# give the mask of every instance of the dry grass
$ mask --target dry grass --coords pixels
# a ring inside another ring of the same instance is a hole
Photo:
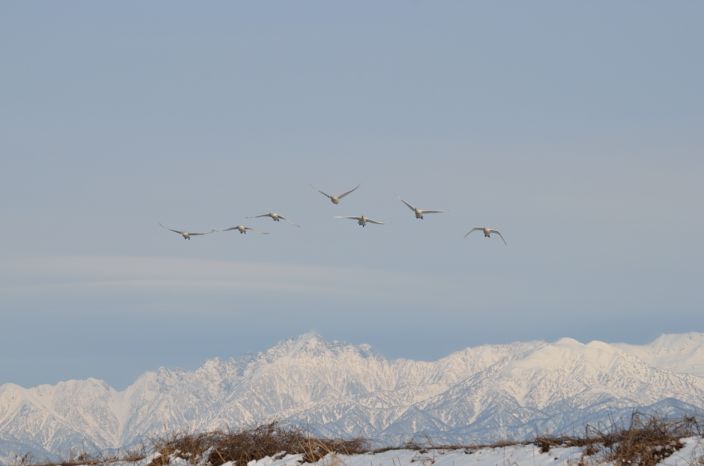
[[[615,423],[606,431],[599,430],[591,426],[586,427],[584,436],[539,436],[531,441],[518,441],[504,440],[489,444],[459,445],[444,445],[422,444],[415,442],[405,444],[403,448],[417,450],[422,453],[429,449],[457,450],[463,448],[467,454],[483,448],[496,448],[532,444],[538,447],[542,453],[547,453],[554,447],[582,447],[582,464],[587,464],[587,460],[590,456],[598,463],[608,462],[618,465],[634,465],[653,466],[683,447],[680,439],[692,436],[702,437],[704,433],[700,424],[692,416],[677,420],[668,420],[655,416],[646,416],[634,411],[627,426],[620,426]],[[374,452],[388,451],[394,448],[384,448]]]
[[[271,423],[257,428],[235,432],[216,432],[193,435],[184,435],[156,442],[156,450],[162,455],[151,462],[149,466],[165,466],[172,455],[176,455],[193,463],[198,462],[206,453],[208,462],[213,465],[232,461],[238,466],[246,466],[249,461],[282,453],[295,454],[303,454],[303,460],[307,462],[318,461],[330,453],[355,454],[369,451],[364,439],[342,440],[328,439],[313,437],[299,428],[291,427],[283,427],[276,423]]]
[[[541,452],[549,452],[552,447],[581,447],[583,451],[583,458],[600,455],[599,459],[617,465],[632,465],[653,466],[665,459],[684,446],[679,439],[696,435],[701,436],[702,432],[700,427],[695,418],[688,417],[675,421],[653,416],[646,416],[636,412],[631,415],[630,424],[626,427],[618,427],[614,425],[609,431],[601,431],[587,425],[585,437],[538,437],[534,442],[536,446],[540,447]]]
[[[118,455],[92,455],[84,452],[76,455],[64,460],[56,462],[39,462],[33,461],[31,455],[27,454],[17,458],[11,466],[107,466],[113,463],[124,462],[135,462],[144,459],[146,456],[143,449],[141,449]]]
[[[685,418],[680,421],[668,421],[655,417],[644,417],[636,413],[632,417],[630,427],[609,438],[610,442],[609,453],[605,456],[617,465],[636,464],[647,466],[653,466],[684,446],[679,439],[694,435],[702,435],[699,426],[694,418]]]

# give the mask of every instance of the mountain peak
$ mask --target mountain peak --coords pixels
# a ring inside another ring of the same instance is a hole
[[[310,331],[306,332],[292,339],[300,343],[304,343],[310,345],[314,345],[323,344],[327,342],[317,331]]]
[[[583,346],[583,344],[577,340],[573,338],[567,337],[563,337],[558,340],[553,344],[557,346],[572,347],[579,347]]]
[[[687,346],[704,346],[704,333],[700,332],[687,332],[689,333],[675,334],[662,334],[652,342],[651,342],[649,346],[657,347],[676,346],[682,347]]]
[[[370,346],[365,344],[355,345],[335,340],[325,340],[321,335],[314,331],[310,331],[293,338],[281,341],[269,349],[261,353],[259,357],[263,358],[270,362],[284,358],[324,358],[329,357],[334,358],[343,355],[355,355],[356,357],[367,358],[376,356]]]
[[[681,334],[663,334],[650,343],[644,345],[622,344],[616,344],[615,346],[649,362],[653,366],[671,371],[691,374],[704,378],[704,333],[698,332],[690,332]]]
[[[289,357],[307,355],[315,355],[319,356],[331,352],[338,342],[328,342],[321,337],[318,333],[310,331],[300,335],[297,337],[291,338],[281,341],[272,347],[262,353],[265,358],[270,360],[285,357]]]

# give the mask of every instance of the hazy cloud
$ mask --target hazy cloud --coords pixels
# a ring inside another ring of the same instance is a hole
[[[243,262],[165,257],[65,256],[22,257],[3,261],[0,269],[3,285],[0,289],[5,293],[50,292],[63,289],[72,290],[120,289],[127,292],[133,290],[168,290],[172,292],[202,290],[246,290],[256,292],[293,293],[339,295],[357,295],[362,290],[373,297],[390,297],[396,295],[400,287],[421,287],[430,285],[427,277],[404,273],[348,267]]]

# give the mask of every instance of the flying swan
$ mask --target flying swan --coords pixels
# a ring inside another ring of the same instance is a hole
[[[223,232],[236,230],[241,234],[246,234],[248,230],[249,231],[255,231],[255,229],[251,227],[244,225],[237,225],[232,227],[221,230],[218,231]],[[269,234],[268,232],[257,232],[264,235]]]
[[[343,198],[356,190],[360,185],[357,185],[356,187],[350,190],[338,195],[331,195],[315,188],[318,192],[330,199],[331,202],[336,205],[340,203]]]
[[[165,229],[171,231],[180,235],[186,240],[190,240],[192,236],[206,235],[215,232],[215,230],[212,230],[208,232],[203,233],[199,232],[190,232],[172,229],[166,227],[160,223],[159,224],[160,226]]]
[[[351,219],[356,220],[359,225],[363,227],[365,227],[367,223],[382,225],[383,225],[383,222],[377,221],[369,218],[364,215],[360,215],[362,216],[337,216],[334,218],[338,218]]]
[[[507,245],[506,241],[502,235],[498,230],[492,228],[482,227],[474,227],[464,235],[465,238],[475,231],[482,231],[485,237],[489,238],[491,234],[495,234],[499,236],[501,238],[505,245]]]
[[[416,218],[419,219],[424,219],[423,215],[426,214],[440,213],[444,213],[444,211],[436,210],[426,210],[415,207],[406,201],[402,199],[400,199],[406,206],[414,212]]]
[[[278,222],[281,220],[283,220],[297,227],[301,226],[297,224],[292,222],[282,215],[278,213],[274,212],[270,212],[268,213],[250,217],[245,217],[248,218],[257,218],[270,217],[273,221]]]

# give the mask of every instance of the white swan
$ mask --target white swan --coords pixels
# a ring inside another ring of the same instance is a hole
[[[255,231],[255,229],[251,227],[244,225],[237,225],[232,227],[221,230],[218,231],[223,232],[236,230],[241,234],[246,234],[248,230],[249,231]],[[267,232],[257,232],[260,234],[265,234],[263,235],[270,234]]]
[[[406,201],[402,199],[400,199],[406,206],[414,212],[416,218],[419,219],[423,219],[423,215],[426,214],[440,213],[444,213],[444,211],[436,210],[426,210],[418,208],[412,205]]]
[[[178,230],[173,229],[166,227],[160,223],[159,224],[160,226],[165,229],[171,231],[180,235],[186,240],[190,240],[192,236],[206,235],[215,232],[215,230],[212,230],[208,232],[203,233],[197,232],[190,232]]]
[[[383,225],[383,222],[377,221],[369,218],[364,215],[360,215],[362,216],[337,216],[334,218],[338,218],[351,219],[356,220],[359,225],[363,227],[365,227],[367,223],[382,225]]]
[[[505,245],[507,245],[506,241],[502,235],[498,230],[492,228],[482,227],[474,227],[464,235],[465,238],[475,231],[482,231],[485,237],[489,238],[491,234],[495,234],[499,236],[501,238]]]
[[[283,220],[297,227],[301,226],[297,224],[293,222],[292,222],[282,215],[278,213],[274,212],[270,212],[268,213],[255,216],[245,217],[248,218],[257,218],[270,217],[273,221],[278,222],[281,220]]]
[[[318,192],[330,199],[331,202],[336,205],[340,203],[340,202],[343,198],[356,190],[361,185],[357,185],[356,187],[350,190],[338,195],[331,195],[324,192],[315,188]]]

